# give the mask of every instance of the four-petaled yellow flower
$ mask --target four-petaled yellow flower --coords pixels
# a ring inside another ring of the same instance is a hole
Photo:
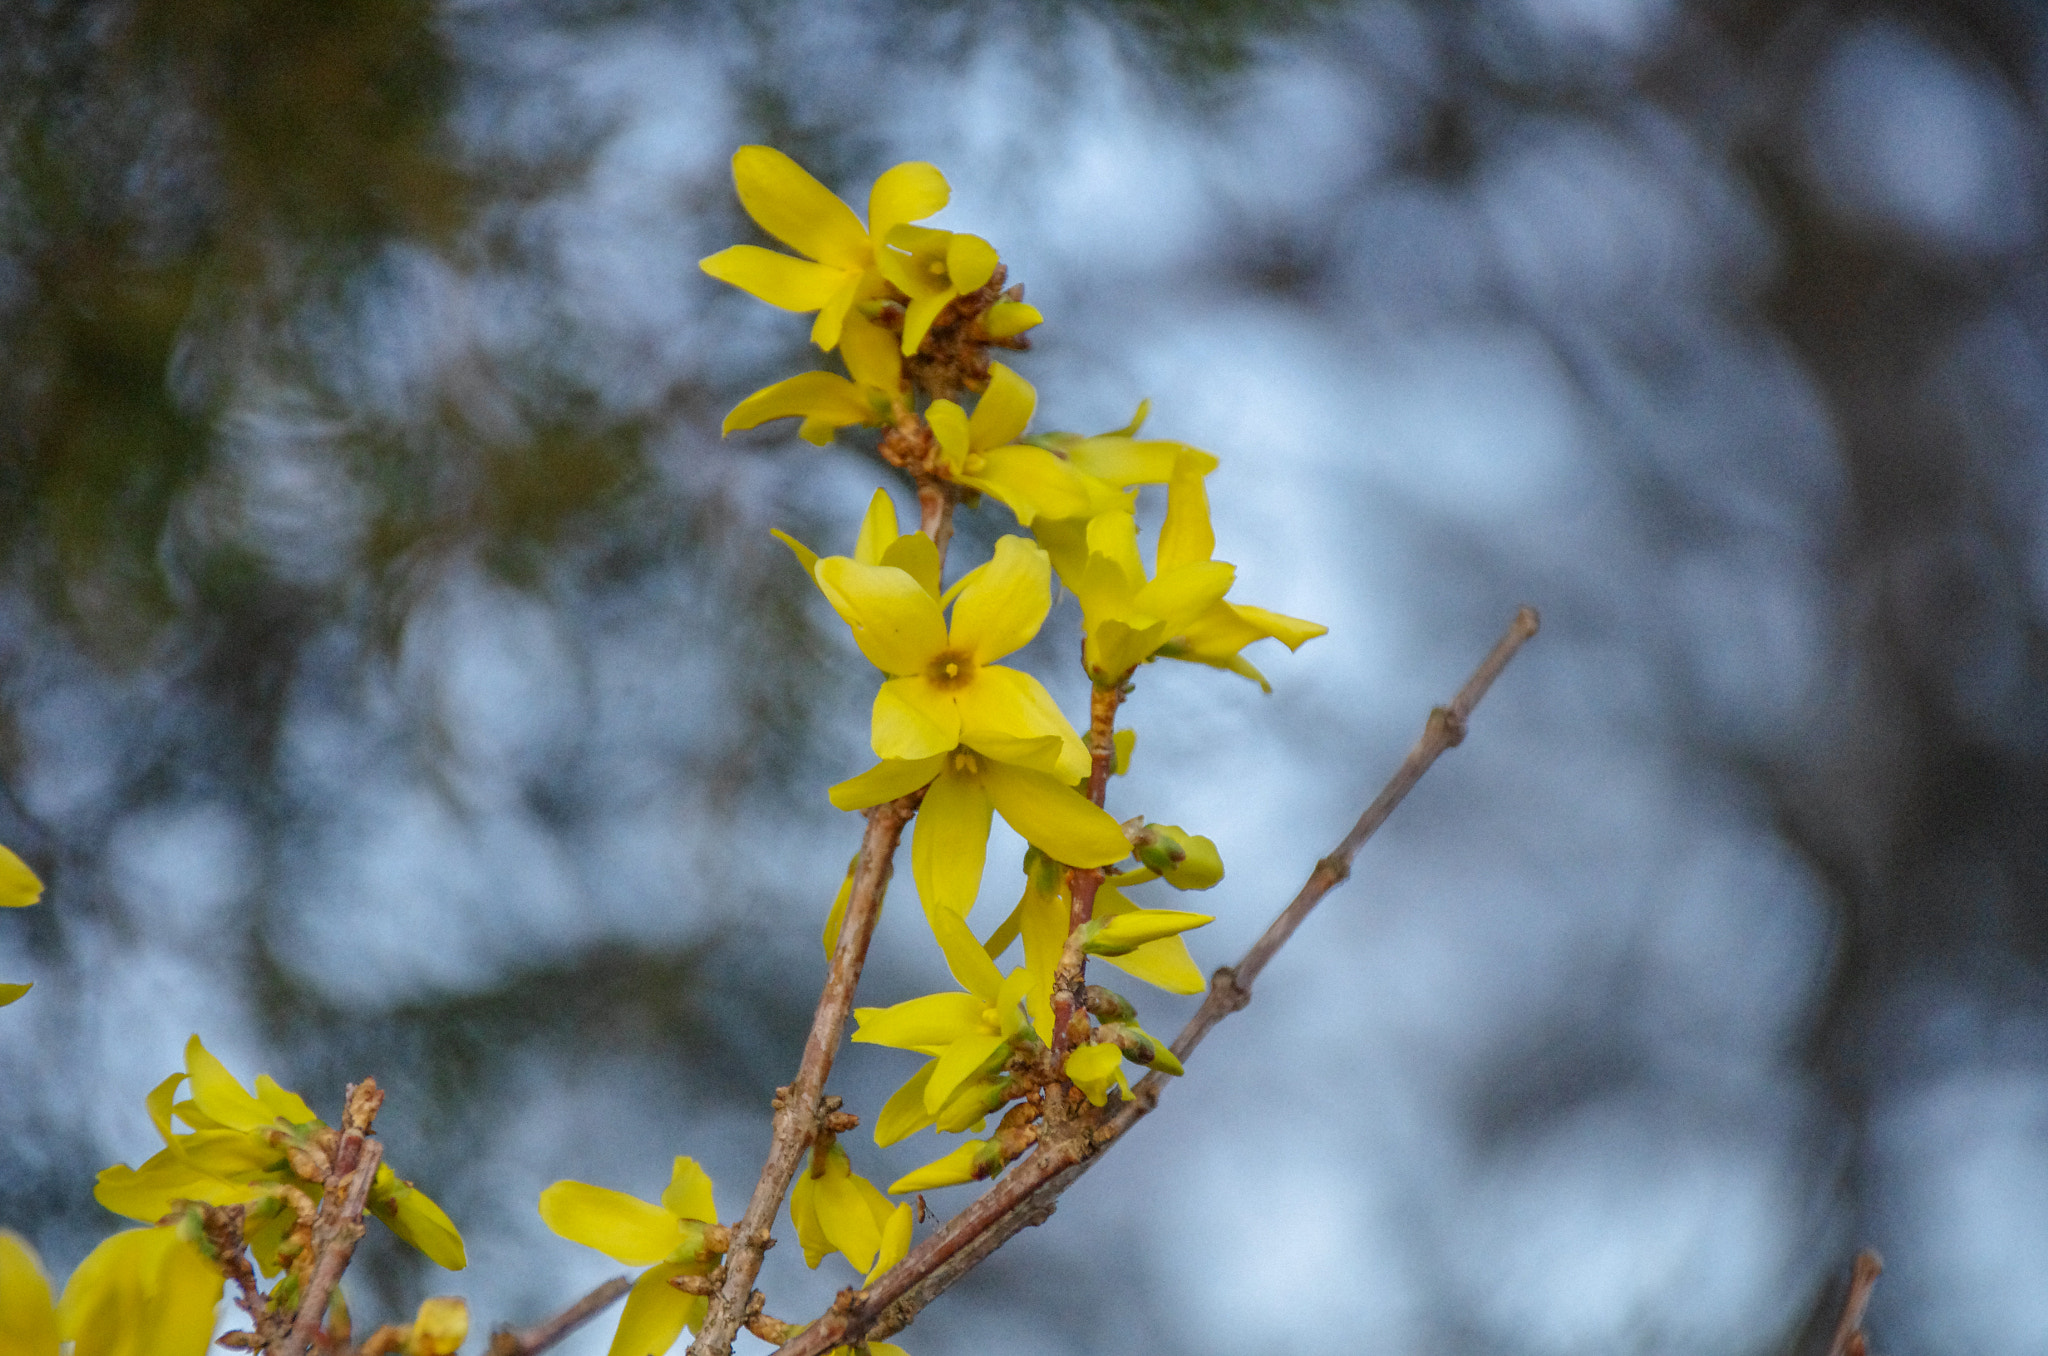
[[[707,1276],[715,1269],[730,1240],[719,1224],[711,1179],[692,1158],[676,1157],[670,1181],[657,1205],[619,1191],[570,1180],[556,1181],[540,1194],[539,1213],[552,1232],[632,1266],[650,1266],[633,1284],[610,1349],[610,1356],[663,1356],[686,1327],[694,1331],[703,1323],[708,1299],[681,1291],[669,1283],[677,1276]]]
[[[39,900],[42,892],[42,883],[20,858],[5,846],[0,846],[0,909],[32,906]],[[32,988],[32,983],[0,983],[0,1006],[5,1006],[17,1000]]]
[[[124,1230],[102,1241],[76,1268],[54,1305],[49,1282],[33,1249],[16,1234],[0,1228],[0,1356],[59,1356],[60,1343],[69,1343],[70,1356],[202,1356],[212,1344],[214,1312],[226,1282],[223,1272],[174,1226]]]
[[[848,317],[840,342],[840,352],[851,378],[824,371],[806,372],[773,384],[746,397],[725,417],[721,434],[754,427],[776,418],[797,417],[803,420],[798,435],[815,446],[829,443],[837,429],[851,425],[880,426],[896,419],[907,396],[895,335],[857,315]]]
[[[863,1288],[870,1285],[907,1255],[912,1235],[913,1212],[909,1203],[891,1204],[882,1192],[852,1170],[846,1151],[835,1142],[821,1155],[814,1145],[807,1165],[793,1185],[789,1201],[790,1215],[809,1266],[815,1269],[830,1253],[840,1252],[857,1271],[864,1271]]]

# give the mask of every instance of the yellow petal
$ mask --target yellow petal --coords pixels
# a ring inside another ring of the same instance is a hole
[[[838,340],[840,354],[854,380],[870,390],[889,396],[900,395],[904,385],[901,356],[896,334],[856,312],[845,316]]]
[[[1064,871],[1054,870],[1048,880],[1030,879],[1020,903],[1020,928],[1025,954],[1025,967],[1033,979],[1024,999],[1042,1040],[1052,1041],[1051,995],[1056,968],[1070,930],[1071,897]]]
[[[1042,684],[1029,674],[999,664],[978,669],[974,682],[959,691],[956,703],[959,712],[960,741],[995,760],[1054,774],[1070,784],[1088,775],[1091,760],[1081,739]]]
[[[700,268],[712,277],[736,287],[769,304],[794,312],[813,312],[826,304],[844,286],[848,270],[749,245],[736,245],[700,260]]]
[[[1328,628],[1320,624],[1272,612],[1262,608],[1244,604],[1230,604],[1238,617],[1267,637],[1278,639],[1292,651],[1308,640],[1327,634]]]
[[[1045,551],[1027,538],[1011,535],[999,538],[991,560],[973,584],[960,593],[953,605],[949,635],[950,648],[970,652],[978,663],[989,664],[1024,646],[1037,634],[1050,608],[1050,561]]]
[[[923,761],[958,744],[960,712],[953,696],[937,689],[923,677],[906,677],[887,680],[879,689],[871,715],[871,747],[884,760]]]
[[[284,1163],[284,1153],[261,1137],[246,1132],[222,1130],[204,1130],[179,1137],[176,1146],[179,1157],[198,1171],[230,1181],[244,1181]]]
[[[949,910],[936,910],[929,913],[929,921],[954,978],[966,990],[991,1003],[996,1001],[1003,978],[1000,972],[962,918]]]
[[[840,810],[859,810],[894,800],[927,784],[938,774],[946,756],[942,754],[916,760],[884,760],[865,772],[831,787],[828,794],[833,805]]]
[[[856,1043],[870,1043],[934,1054],[948,1047],[964,1033],[977,1029],[986,1003],[970,993],[946,993],[923,996],[884,1008],[856,1008],[857,1030],[851,1039]]]
[[[782,542],[791,550],[807,577],[812,576],[819,558],[816,553],[788,534],[778,529],[771,529],[771,535]]]
[[[968,1141],[942,1158],[913,1171],[891,1184],[888,1190],[891,1194],[899,1195],[969,1182],[977,1179],[977,1168],[990,1146],[981,1141]]]
[[[43,888],[41,881],[19,856],[4,846],[0,846],[0,907],[25,907],[33,905],[40,899]]]
[[[971,445],[977,450],[987,450],[1015,442],[1028,425],[1036,403],[1036,391],[1029,382],[999,361],[990,364],[989,385],[977,404],[970,421]]]
[[[951,197],[947,181],[936,167],[926,162],[904,162],[893,167],[877,178],[871,190],[868,208],[868,227],[872,241],[886,241],[894,228],[932,215],[944,208]]]
[[[298,1094],[280,1086],[268,1074],[257,1076],[256,1085],[257,1099],[278,1118],[295,1125],[317,1121],[318,1117]]]
[[[264,1195],[260,1186],[225,1181],[197,1169],[172,1150],[166,1149],[135,1170],[118,1164],[99,1172],[93,1194],[96,1201],[115,1214],[150,1223],[166,1214],[175,1200],[187,1199],[206,1204],[221,1205],[247,1203]]]
[[[960,1036],[940,1055],[926,1088],[924,1096],[926,1110],[936,1115],[962,1084],[987,1067],[1009,1048],[1004,1036],[977,1032]]]
[[[799,1173],[790,1191],[789,1202],[790,1217],[808,1266],[814,1269],[835,1249],[824,1232],[816,1207],[818,1180],[807,1165]]]
[[[1213,555],[1214,539],[1203,473],[1191,458],[1180,458],[1168,486],[1168,506],[1156,553],[1155,568],[1160,576],[1179,566],[1209,561]]]
[[[1021,333],[1042,323],[1044,317],[1035,307],[1019,301],[1002,300],[995,303],[984,314],[981,322],[983,331],[989,338],[1006,338]]]
[[[977,472],[957,475],[960,482],[997,499],[1012,511],[1023,526],[1035,528],[1042,519],[1084,518],[1125,505],[1127,501],[1107,482],[1093,481],[1045,448],[1021,444],[995,447],[981,456]]]
[[[915,354],[940,313],[956,294],[950,288],[942,292],[914,298],[905,309],[901,347],[902,354],[907,357]]]
[[[851,209],[787,155],[768,146],[742,146],[733,157],[733,174],[738,195],[747,212],[767,233],[813,259],[845,269],[865,269],[873,258],[867,231]]]
[[[985,239],[972,234],[955,232],[948,243],[946,253],[947,272],[954,288],[961,293],[973,292],[984,286],[993,275],[1000,261],[997,252]]]
[[[926,794],[913,828],[912,857],[913,876],[926,914],[941,910],[964,916],[974,906],[983,873],[992,806],[976,775],[958,771],[949,763]]]
[[[856,1270],[864,1271],[872,1266],[881,1241],[881,1231],[865,1200],[848,1173],[829,1171],[815,1181],[814,1200],[821,1231]]]
[[[1129,1088],[1121,1069],[1122,1053],[1113,1045],[1098,1043],[1083,1046],[1070,1053],[1065,1065],[1065,1074],[1087,1097],[1092,1104],[1099,1107],[1105,1105],[1108,1086],[1114,1083],[1128,1094]]]
[[[829,557],[821,559],[814,574],[827,599],[852,629],[856,644],[878,668],[892,675],[920,674],[932,658],[946,648],[946,631],[937,601],[907,572],[889,567],[863,565],[846,557]],[[929,749],[914,755],[894,755],[877,750],[884,756],[927,756]]]
[[[996,809],[1017,832],[1055,861],[1078,867],[1106,866],[1129,853],[1129,844],[1116,820],[1056,777],[991,761],[983,767],[982,782]]]
[[[192,1244],[182,1241],[173,1228],[124,1230],[103,1241],[74,1271],[56,1308],[59,1336],[72,1339],[76,1356],[204,1356],[212,1335],[214,1311],[226,1279]]]
[[[956,477],[962,474],[972,447],[970,420],[958,404],[950,400],[934,400],[925,412],[925,419],[940,447],[946,468]]]
[[[1157,619],[1163,623],[1168,634],[1176,634],[1223,599],[1234,581],[1235,567],[1225,562],[1201,561],[1188,563],[1160,572],[1159,576],[1142,587],[1132,597],[1130,606],[1135,615]]]
[[[10,983],[0,982],[0,1008],[13,1003],[28,993],[33,986],[33,982],[23,983]]]
[[[874,1266],[863,1279],[863,1288],[870,1287],[883,1275],[906,1257],[911,1243],[914,1216],[910,1204],[904,1203],[894,1207],[883,1227],[879,1250]],[[871,1356],[889,1344],[870,1343]]]
[[[430,1297],[422,1301],[411,1325],[411,1333],[402,1348],[404,1356],[455,1356],[469,1333],[469,1314],[466,1302],[461,1297]]]
[[[466,1248],[461,1235],[445,1211],[432,1198],[409,1182],[399,1178],[388,1165],[380,1165],[371,1193],[370,1209],[393,1233],[442,1268],[459,1271],[466,1267]]]
[[[882,554],[901,536],[894,504],[886,490],[878,488],[872,496],[857,536],[852,558],[860,564],[873,566],[882,564]]]
[[[275,1125],[276,1115],[242,1086],[217,1058],[207,1052],[196,1033],[188,1041],[185,1052],[186,1066],[191,1079],[193,1099],[208,1116],[230,1129],[247,1130]]]
[[[821,939],[828,961],[836,949],[846,910],[849,904],[855,871],[860,859],[857,852],[850,861],[842,882],[828,913],[828,917]]]
[[[940,597],[940,559],[933,540],[920,532],[912,532],[901,536],[884,551],[880,564],[900,569],[908,573],[936,599]]]
[[[852,317],[852,308],[859,298],[862,289],[863,274],[848,270],[841,286],[820,308],[812,326],[811,339],[819,348],[828,351],[839,345],[844,336],[847,321]]]
[[[1121,956],[1101,956],[1097,958],[1170,993],[1187,994],[1201,992],[1206,986],[1205,978],[1190,954],[1183,938],[1176,935],[1141,945]],[[1137,907],[1112,886],[1105,884],[1099,888],[1093,912],[1095,918],[1107,918],[1134,911]]]
[[[1213,920],[1212,916],[1181,910],[1139,910],[1093,921],[1088,926],[1089,939],[1085,946],[1090,955],[1114,956],[1123,954],[1145,944],[1205,925]]]
[[[683,1274],[689,1269],[679,1264],[663,1264],[650,1268],[635,1281],[626,1301],[608,1356],[664,1356],[686,1327],[700,1325],[709,1302],[703,1297],[688,1295],[668,1283],[673,1277]]]
[[[883,1147],[899,1141],[931,1124],[934,1118],[932,1114],[924,1110],[923,1094],[937,1061],[933,1059],[928,1061],[888,1098],[875,1120],[873,1130],[875,1144]]]
[[[58,1356],[59,1346],[51,1287],[34,1250],[19,1234],[0,1228],[0,1356]]]
[[[168,1146],[173,1140],[173,1129],[171,1121],[172,1108],[179,1086],[186,1076],[180,1071],[169,1076],[157,1085],[145,1098],[145,1108],[159,1134]]]
[[[771,419],[790,417],[815,418],[835,427],[879,421],[862,390],[846,378],[833,373],[819,371],[800,374],[750,394],[728,414],[722,425],[722,435],[740,429],[751,429]]]
[[[700,1221],[709,1224],[719,1223],[712,1179],[694,1159],[679,1155],[673,1162],[671,1183],[663,1191],[661,1205],[669,1214],[679,1219]]]
[[[665,1209],[622,1192],[567,1179],[545,1188],[539,1199],[539,1213],[549,1228],[560,1236],[592,1248],[628,1265],[644,1265],[664,1258],[685,1240],[677,1218]]]
[[[1198,469],[1213,470],[1217,463],[1213,455],[1183,443],[1160,440],[1141,440],[1119,435],[1106,435],[1076,441],[1065,448],[1072,463],[1082,472],[1119,486],[1169,483],[1178,467],[1190,463]]]

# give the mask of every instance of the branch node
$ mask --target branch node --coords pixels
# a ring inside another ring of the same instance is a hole
[[[1315,869],[1319,872],[1326,874],[1330,879],[1332,887],[1347,880],[1352,870],[1350,861],[1341,854],[1331,854],[1320,859]]]
[[[1212,974],[1211,989],[1224,1011],[1233,1013],[1241,1010],[1247,1006],[1251,998],[1250,988],[1239,981],[1236,969],[1230,966],[1221,966]],[[1156,1091],[1152,1100],[1156,1101]]]
[[[1456,747],[1463,742],[1467,731],[1467,723],[1464,717],[1451,708],[1440,706],[1432,709],[1426,727],[1426,735],[1436,735],[1446,748]]]

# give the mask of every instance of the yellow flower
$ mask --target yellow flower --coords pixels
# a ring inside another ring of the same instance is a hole
[[[146,1097],[145,1106],[166,1147],[138,1168],[116,1165],[100,1172],[93,1195],[107,1210],[134,1219],[154,1223],[182,1199],[212,1205],[249,1204],[245,1237],[266,1275],[278,1271],[277,1247],[284,1242],[295,1219],[283,1188],[317,1191],[335,1136],[299,1096],[262,1074],[252,1095],[194,1034],[185,1046],[186,1071],[169,1076]],[[445,1268],[462,1269],[467,1261],[461,1234],[435,1202],[381,1163],[367,1201],[370,1211],[402,1239]],[[180,1085],[190,1081],[191,1098],[175,1101]],[[175,1130],[174,1118],[192,1128]]]
[[[953,295],[982,286],[996,267],[994,251],[977,237],[914,229],[907,224],[940,211],[949,199],[949,187],[937,168],[925,162],[905,162],[881,174],[871,190],[866,225],[832,192],[783,153],[764,146],[744,146],[733,157],[734,182],[743,207],[761,228],[805,257],[796,258],[756,246],[734,246],[701,260],[702,270],[773,305],[795,312],[818,312],[810,337],[823,350],[835,347],[856,304],[891,295],[891,282],[908,302],[901,353],[913,354],[935,315]]]
[[[854,1041],[919,1052],[933,1057],[888,1100],[876,1121],[877,1143],[887,1144],[943,1119],[953,1102],[964,1100],[961,1130],[995,1107],[982,1105],[975,1085],[999,1089],[1001,1069],[1013,1051],[1038,1043],[1021,1002],[1033,978],[1023,967],[1004,977],[961,920],[947,913],[931,919],[950,968],[965,991],[927,995],[885,1008],[858,1008]]]
[[[38,902],[42,893],[42,883],[20,858],[6,847],[0,845],[0,907],[28,907]],[[32,983],[0,983],[0,1007],[18,1000],[32,988]]]
[[[809,1267],[815,1269],[826,1256],[839,1251],[856,1270],[867,1272],[862,1284],[867,1287],[908,1254],[914,1216],[909,1203],[892,1205],[869,1181],[852,1172],[847,1153],[835,1141],[821,1158],[815,1145],[811,1151],[809,1163],[792,1188],[788,1207]]]
[[[685,1328],[698,1329],[709,1305],[705,1297],[686,1294],[668,1283],[676,1276],[709,1276],[726,1250],[726,1232],[718,1226],[712,1181],[692,1158],[676,1157],[670,1182],[657,1205],[618,1191],[575,1181],[558,1181],[542,1191],[539,1212],[551,1231],[629,1265],[652,1265],[634,1281],[610,1350],[611,1356],[662,1356]]]
[[[59,1356],[59,1338],[51,1289],[37,1254],[25,1239],[11,1231],[0,1228],[0,1356]]]
[[[894,567],[908,573],[933,597],[939,596],[940,564],[937,550],[931,539],[919,531],[901,532],[893,502],[885,489],[875,490],[860,527],[851,559],[862,565]],[[807,575],[814,577],[820,559],[817,554],[780,529],[771,529],[771,534],[790,549]]]
[[[991,496],[1009,507],[1022,525],[1029,527],[1038,518],[1084,518],[1130,506],[1130,496],[1115,485],[1081,471],[1066,458],[1045,447],[1018,442],[1035,410],[1036,394],[1030,383],[1002,363],[990,364],[990,383],[970,416],[952,400],[934,400],[924,414],[942,451],[942,463],[950,480]]]
[[[1108,513],[1083,523],[1072,519],[1037,523],[1033,528],[1083,610],[1084,665],[1098,684],[1121,682],[1136,666],[1161,656],[1227,668],[1271,688],[1262,675],[1237,652],[1261,637],[1278,638],[1291,649],[1328,630],[1320,625],[1224,600],[1234,580],[1234,566],[1211,559],[1214,543],[1200,461],[1181,460],[1170,477],[1167,514],[1159,537],[1153,576],[1148,579],[1137,548],[1135,519],[1127,512]]]
[[[746,397],[725,418],[721,434],[754,427],[776,418],[801,417],[800,437],[819,447],[829,442],[837,429],[850,425],[879,426],[893,422],[905,400],[906,390],[895,335],[856,314],[846,319],[839,350],[852,379],[823,371],[804,373],[773,384]]]
[[[469,1316],[466,1301],[458,1297],[431,1297],[421,1302],[413,1322],[400,1328],[396,1334],[400,1356],[454,1356],[466,1339],[469,1326]]]
[[[1036,678],[994,662],[1032,640],[1050,608],[1050,566],[1046,553],[1024,538],[1008,535],[997,542],[993,560],[967,574],[942,596],[935,593],[936,578],[897,567],[836,556],[817,560],[810,573],[829,602],[851,628],[857,646],[888,677],[876,696],[870,737],[875,753],[883,759],[924,761],[966,744],[993,758],[1077,780],[1087,772],[1088,756],[1077,734]],[[950,625],[943,607],[952,604]]]
[[[103,1241],[80,1264],[67,1282],[56,1312],[59,1335],[72,1342],[72,1356],[202,1356],[211,1344],[215,1311],[226,1277],[194,1244],[181,1238],[175,1226],[125,1230]]]

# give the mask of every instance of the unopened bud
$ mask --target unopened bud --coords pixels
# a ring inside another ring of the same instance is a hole
[[[1136,1063],[1176,1076],[1184,1074],[1184,1068],[1169,1048],[1131,1021],[1104,1024],[1095,1034],[1096,1041],[1115,1045],[1125,1057]]]
[[[971,1082],[954,1095],[939,1112],[935,1123],[938,1130],[945,1133],[959,1133],[974,1127],[1012,1098],[1015,1080],[1006,1074],[988,1082]]]
[[[1086,986],[1083,997],[1086,1010],[1099,1021],[1106,1023],[1129,1021],[1135,1017],[1135,1009],[1128,999],[1101,985],[1090,984]]]
[[[1148,824],[1133,839],[1134,856],[1178,890],[1207,890],[1223,879],[1224,868],[1215,845],[1207,836],[1191,834],[1176,825]]]

